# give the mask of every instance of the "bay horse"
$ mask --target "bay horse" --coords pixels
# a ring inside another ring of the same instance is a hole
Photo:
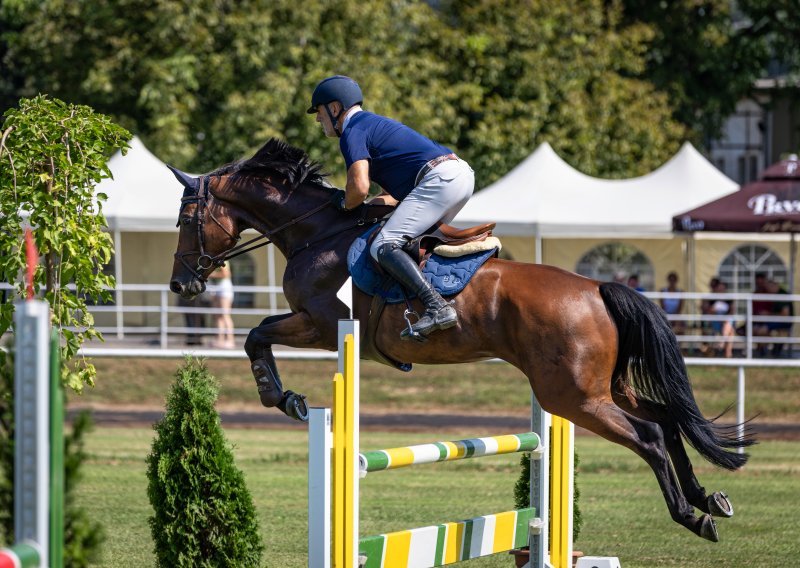
[[[696,403],[678,343],[662,310],[639,293],[617,283],[603,283],[554,267],[491,258],[453,300],[460,319],[456,327],[432,334],[425,343],[398,340],[405,325],[403,304],[386,305],[374,333],[374,346],[393,360],[411,363],[446,364],[501,358],[523,372],[542,408],[631,450],[647,462],[655,474],[673,520],[705,539],[719,541],[714,516],[731,517],[734,509],[723,491],[708,495],[697,480],[683,444],[683,438],[711,463],[730,470],[741,468],[749,457],[736,451],[755,442],[748,436],[738,437],[735,426],[721,427],[703,416]],[[266,372],[281,397],[262,402],[303,420],[303,395],[283,391],[271,345],[337,350],[337,320],[348,317],[348,310],[335,296],[348,277],[346,254],[352,242],[372,223],[391,211],[391,207],[365,204],[350,212],[340,212],[329,203],[335,188],[327,185],[319,167],[301,150],[273,138],[252,157],[196,178],[172,169],[185,188],[178,222],[180,229],[170,289],[188,299],[204,291],[207,276],[220,263],[256,245],[238,244],[240,232],[252,227],[288,258],[282,287],[292,311],[268,317],[249,333],[245,346],[258,384],[263,386]],[[365,330],[371,298],[355,288],[355,314]]]

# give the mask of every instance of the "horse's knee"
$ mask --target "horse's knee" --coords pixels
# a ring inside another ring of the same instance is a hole
[[[260,358],[261,352],[264,348],[269,346],[265,344],[257,328],[253,328],[249,333],[244,345],[244,349],[251,361]]]

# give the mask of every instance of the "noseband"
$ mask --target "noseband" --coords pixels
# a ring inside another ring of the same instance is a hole
[[[208,254],[205,250],[205,228],[206,215],[222,229],[224,233],[237,243],[242,238],[231,233],[213,214],[208,207],[210,199],[215,196],[209,188],[209,176],[202,176],[196,180],[196,185],[192,188],[186,187],[182,196],[178,222],[175,226],[180,226],[180,215],[187,204],[192,203],[197,204],[193,219],[196,223],[199,246],[199,250],[184,252],[176,252],[174,256],[197,279],[203,282],[207,282],[207,276],[202,275],[207,271],[223,265],[227,260],[267,245],[271,243],[271,237],[277,233],[313,215],[332,204],[328,201],[293,219],[242,244],[236,244],[232,247],[214,256]],[[196,266],[192,267],[185,257],[197,255]]]

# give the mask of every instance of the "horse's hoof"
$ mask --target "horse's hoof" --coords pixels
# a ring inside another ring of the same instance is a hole
[[[734,513],[733,507],[727,495],[723,492],[716,492],[707,498],[707,503],[709,511],[712,515],[728,518],[732,517]]]
[[[715,521],[711,515],[703,515],[701,519],[701,523],[699,535],[700,536],[712,542],[718,542],[719,538]]]
[[[302,422],[307,422],[309,418],[309,410],[306,402],[306,398],[304,395],[287,390],[282,400],[276,406],[289,417]]]

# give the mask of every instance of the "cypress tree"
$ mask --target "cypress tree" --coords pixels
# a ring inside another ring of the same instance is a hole
[[[147,458],[148,494],[154,513],[149,520],[155,547],[156,565],[163,567],[243,567],[260,565],[263,548],[253,503],[242,473],[235,465],[230,443],[225,439],[218,414],[214,407],[218,393],[218,383],[209,373],[203,362],[187,358],[185,365],[179,369],[167,400],[165,417],[153,426],[156,432],[151,451]]]

